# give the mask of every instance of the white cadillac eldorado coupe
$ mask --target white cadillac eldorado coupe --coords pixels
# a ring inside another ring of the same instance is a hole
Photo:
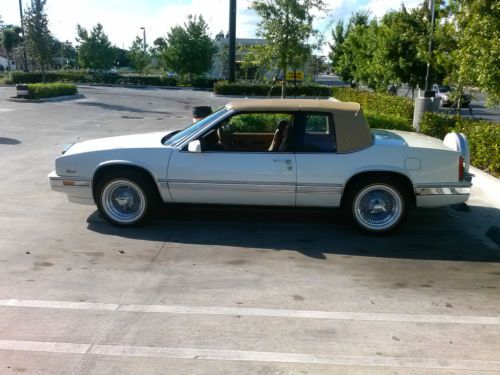
[[[443,141],[416,133],[370,129],[359,104],[322,100],[242,100],[229,103],[225,107],[181,131],[122,136],[87,141],[70,145],[56,161],[56,169],[49,176],[51,188],[66,194],[71,202],[97,205],[98,209],[107,220],[117,225],[128,226],[142,222],[162,203],[175,203],[319,207],[342,207],[360,228],[373,232],[387,232],[398,226],[411,206],[426,207],[442,206],[465,202],[469,198],[472,175],[468,174],[469,160],[467,141],[462,134],[450,133]]]

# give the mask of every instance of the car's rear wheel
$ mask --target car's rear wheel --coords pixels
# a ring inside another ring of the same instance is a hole
[[[113,172],[98,183],[96,191],[96,201],[99,210],[106,220],[114,224],[121,226],[134,226],[142,223],[149,217],[156,205],[156,194],[152,185],[143,174],[132,171],[123,171],[121,172]]]
[[[404,186],[395,179],[393,180],[360,180],[348,189],[344,208],[348,213],[355,224],[364,231],[375,233],[382,233],[391,231],[395,229],[400,225],[406,214],[408,201]]]

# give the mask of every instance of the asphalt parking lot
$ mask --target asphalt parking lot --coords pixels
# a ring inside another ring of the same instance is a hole
[[[491,192],[476,186],[467,206],[415,211],[402,229],[389,237],[364,236],[343,221],[338,211],[238,208],[167,208],[150,225],[140,228],[120,229],[107,224],[92,207],[69,204],[64,195],[51,192],[46,177],[65,144],[78,140],[183,127],[191,122],[191,107],[197,105],[223,106],[228,100],[197,91],[83,87],[81,99],[41,104],[6,102],[6,98],[13,94],[13,88],[0,88],[0,320],[0,374],[258,374],[345,374],[356,373],[445,374],[500,373],[500,248],[495,242],[495,226],[500,226],[500,203],[495,202]]]

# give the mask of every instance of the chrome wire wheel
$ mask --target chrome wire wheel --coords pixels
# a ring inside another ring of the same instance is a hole
[[[359,225],[370,231],[385,231],[389,230],[398,224],[402,217],[404,212],[404,205],[402,196],[396,189],[388,185],[382,184],[367,185],[356,194],[352,207],[354,216]]]
[[[108,217],[114,221],[121,224],[131,224],[140,221],[147,211],[147,201],[145,193],[139,185],[129,180],[123,179],[117,179],[109,182],[105,185],[101,195],[101,205]]]

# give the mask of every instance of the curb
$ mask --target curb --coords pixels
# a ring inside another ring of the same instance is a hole
[[[196,91],[200,91],[213,92],[213,89],[205,88],[199,88],[187,86],[159,86],[137,85],[132,85],[110,84],[86,83],[74,83],[78,87],[109,87],[128,88],[135,89],[133,88],[144,89],[151,88],[151,89],[174,90]],[[7,84],[0,84],[0,87],[10,88],[9,87],[15,88],[15,84],[11,85]]]
[[[63,96],[41,99],[26,99],[18,98],[14,97],[5,99],[6,101],[20,103],[38,103],[55,102],[59,102],[71,100],[76,100],[80,99],[85,98],[85,95],[81,94],[74,94],[76,95]]]
[[[77,87],[112,87],[136,89],[150,89],[173,90],[197,91],[203,91],[212,92],[214,89],[209,89],[199,88],[188,86],[161,86],[139,85],[131,85],[111,84],[83,83],[80,84],[76,83]]]
[[[497,198],[500,197],[500,179],[493,176],[483,171],[471,166],[470,169],[475,176],[472,181],[473,184],[472,189],[476,190],[481,196],[490,205],[495,208],[500,209],[500,200]]]

